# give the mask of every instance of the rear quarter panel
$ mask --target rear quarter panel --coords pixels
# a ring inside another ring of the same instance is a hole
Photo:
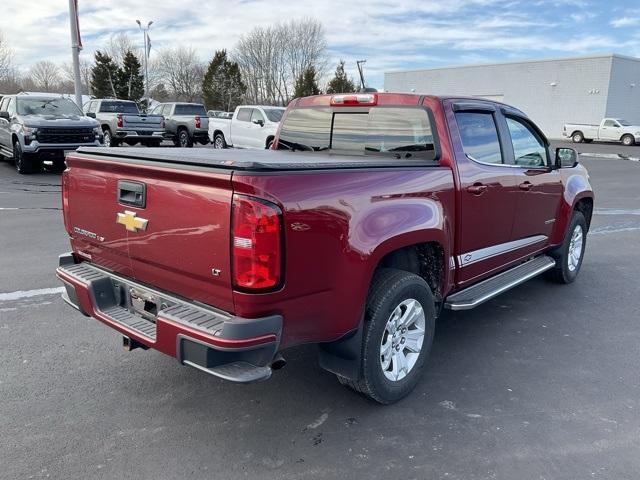
[[[372,275],[379,261],[385,254],[402,247],[426,241],[440,241],[448,260],[451,248],[449,244],[453,201],[453,180],[451,170],[445,167],[416,167],[404,169],[380,169],[345,171],[288,172],[280,175],[250,175],[234,174],[233,191],[267,199],[281,206],[284,212],[285,266],[285,283],[279,291],[260,295],[234,292],[235,311],[237,315],[252,317],[274,313],[282,314],[285,322],[283,346],[306,342],[319,342],[335,340],[358,326]]]

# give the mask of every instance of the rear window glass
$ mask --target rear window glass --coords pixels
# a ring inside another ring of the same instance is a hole
[[[207,116],[207,113],[203,105],[183,104],[176,104],[174,114],[177,115],[194,115]]]
[[[372,154],[391,154],[408,158],[415,156],[431,159],[435,158],[435,147],[432,127],[426,110],[419,108],[395,107],[373,107],[368,110],[352,111],[341,111],[328,108],[303,108],[291,110],[282,124],[278,148],[283,149],[314,151],[330,150],[342,153],[363,155]]]
[[[119,113],[138,114],[139,112],[138,108],[136,104],[132,102],[114,101],[103,101],[100,106],[100,112],[113,113]]]

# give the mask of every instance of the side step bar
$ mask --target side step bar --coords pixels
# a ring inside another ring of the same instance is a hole
[[[445,308],[456,311],[471,309],[528,280],[554,267],[556,263],[554,259],[546,255],[542,255],[510,269],[497,275],[451,295],[445,299]]]

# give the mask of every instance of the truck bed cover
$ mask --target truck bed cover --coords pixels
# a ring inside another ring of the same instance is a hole
[[[195,167],[209,167],[221,169],[255,171],[301,170],[398,167],[422,167],[439,166],[438,162],[419,157],[409,158],[395,158],[391,155],[343,155],[326,152],[292,152],[288,151],[228,149],[222,150],[207,148],[190,149],[172,148],[112,148],[100,147],[82,148],[68,155],[80,154],[84,157],[128,163],[161,163],[172,168]]]

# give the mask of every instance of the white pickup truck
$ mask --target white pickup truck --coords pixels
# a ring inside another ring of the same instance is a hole
[[[242,105],[236,108],[231,119],[217,118],[209,118],[209,136],[215,148],[221,149],[229,147],[244,148],[256,148],[261,149],[270,148],[283,115],[285,108],[281,107]]]
[[[631,146],[640,142],[640,126],[632,124],[623,119],[609,118],[604,118],[600,125],[586,124],[565,124],[563,131],[564,136],[572,139],[574,143],[580,143],[584,142],[589,143],[593,141],[620,142],[626,146]]]

